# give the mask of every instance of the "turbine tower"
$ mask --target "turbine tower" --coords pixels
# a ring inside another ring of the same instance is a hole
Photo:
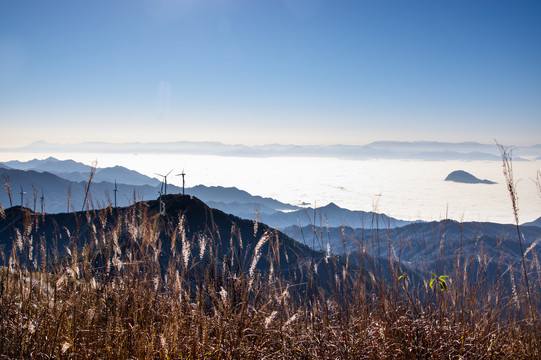
[[[20,188],[21,189],[20,193],[21,197],[21,207],[23,207],[23,201],[25,192],[23,191],[22,184]]]
[[[164,178],[164,182],[165,186],[164,191],[164,195],[167,195],[167,177],[173,170],[173,169],[171,170],[165,175],[160,174],[156,173],[155,174]]]
[[[164,183],[162,182],[161,188],[159,192],[158,191],[159,195],[159,213],[161,217],[162,214],[162,194],[164,186]]]
[[[41,208],[41,213],[44,214],[44,198],[43,187],[42,189],[42,193],[40,198]]]
[[[115,178],[114,196],[114,205],[116,210],[117,206],[117,193],[118,189],[117,188],[117,183]]]
[[[182,189],[182,194],[185,195],[185,175],[186,175],[184,171],[184,170],[183,168],[182,173],[178,174],[175,175],[178,176],[182,176],[183,186],[182,184],[183,191]]]

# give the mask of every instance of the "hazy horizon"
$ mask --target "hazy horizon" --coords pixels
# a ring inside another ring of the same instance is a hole
[[[188,141],[166,142],[95,142],[89,141],[77,143],[54,143],[43,141],[37,141],[21,147],[12,148],[6,147],[0,147],[0,161],[19,160],[43,159],[56,154],[80,156],[75,154],[94,154],[98,157],[104,154],[147,154],[210,155],[232,157],[268,158],[273,157],[311,157],[360,159],[390,159],[438,161],[458,160],[465,161],[501,161],[501,154],[499,146],[495,140],[492,144],[484,144],[476,142],[468,142],[404,141],[377,141],[362,145],[333,144],[329,145],[267,144],[259,145],[227,144],[219,142],[204,142]],[[541,159],[541,145],[518,146],[502,144],[512,151],[514,161],[533,161]]]
[[[432,143],[460,145],[463,144],[475,144],[492,146],[496,146],[500,143],[498,139],[493,139],[489,142],[483,142],[465,139],[454,141],[442,141],[425,138],[420,140],[410,140],[408,139],[394,140],[384,138],[380,139],[373,139],[367,142],[345,143],[331,143],[301,142],[297,143],[293,142],[274,142],[262,143],[240,142],[231,142],[215,140],[199,140],[181,139],[166,141],[148,141],[142,140],[124,141],[89,139],[82,141],[51,141],[40,139],[5,147],[1,147],[0,150],[6,150],[22,148],[37,144],[58,145],[73,145],[99,143],[103,143],[116,145],[133,144],[144,144],[189,143],[203,143],[227,145],[234,145],[253,147],[278,145],[283,146],[367,146],[372,144],[387,143],[421,144]],[[541,140],[524,143],[514,143],[506,144],[502,143],[502,145],[512,147],[529,147],[541,145]]]

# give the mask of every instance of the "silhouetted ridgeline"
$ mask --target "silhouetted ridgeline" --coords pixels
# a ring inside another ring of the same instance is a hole
[[[181,259],[189,269],[194,279],[206,271],[208,266],[216,267],[216,271],[220,272],[222,266],[226,266],[229,272],[240,274],[262,271],[268,273],[273,263],[272,272],[281,272],[283,277],[300,279],[313,261],[319,262],[325,257],[323,252],[315,251],[264,224],[242,219],[208,207],[197,198],[186,195],[162,195],[162,215],[159,214],[159,200],[139,202],[129,207],[100,209],[80,212],[53,214],[40,214],[18,206],[5,210],[5,216],[0,219],[0,243],[4,266],[8,266],[10,255],[17,254],[21,259],[21,264],[38,268],[45,262],[50,266],[62,263],[62,259],[77,251],[95,251],[94,268],[105,268],[112,255],[104,253],[113,242],[122,256],[135,256],[134,252],[141,251],[152,254],[157,258],[163,271],[175,259]],[[155,240],[148,243],[148,237]],[[130,263],[129,259],[121,260]]]

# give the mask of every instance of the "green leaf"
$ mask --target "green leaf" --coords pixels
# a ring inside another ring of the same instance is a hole
[[[440,279],[439,282],[440,286],[440,290],[442,291],[447,290],[447,285],[445,281],[446,280]]]
[[[440,292],[441,290],[443,292],[445,289],[445,284],[440,282],[439,284],[440,288]]]

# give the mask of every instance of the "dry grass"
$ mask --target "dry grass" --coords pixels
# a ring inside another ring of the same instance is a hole
[[[266,232],[259,240],[260,244],[268,242],[270,251],[263,255],[257,246],[244,273],[231,273],[225,265],[231,259],[214,257],[213,263],[203,262],[206,254],[216,253],[213,238],[186,238],[184,219],[180,215],[177,226],[165,230],[157,219],[147,214],[136,216],[135,206],[133,212],[95,230],[89,242],[82,249],[71,243],[69,257],[47,260],[43,250],[42,259],[57,265],[52,270],[42,262],[39,269],[29,257],[32,241],[24,231],[11,252],[0,275],[0,358],[52,358],[103,359],[160,358],[169,359],[218,358],[378,359],[459,358],[540,358],[541,338],[528,305],[528,293],[517,277],[510,293],[502,277],[490,283],[482,266],[473,277],[464,276],[465,270],[476,261],[467,257],[457,262],[446,281],[447,289],[431,288],[428,280],[402,274],[401,264],[371,257],[366,263],[347,263],[341,258],[330,256],[316,265],[308,260],[301,270],[304,275],[300,284],[274,270],[280,268],[276,237]],[[166,264],[159,264],[158,255],[161,251],[159,231],[167,231],[171,248],[177,254]],[[268,272],[255,271],[255,265],[261,256],[266,256],[272,265]],[[379,276],[383,267],[391,269],[390,278]],[[533,291],[532,295],[539,306],[539,293]],[[527,266],[536,266],[535,256]],[[538,279],[532,288],[539,287]]]

